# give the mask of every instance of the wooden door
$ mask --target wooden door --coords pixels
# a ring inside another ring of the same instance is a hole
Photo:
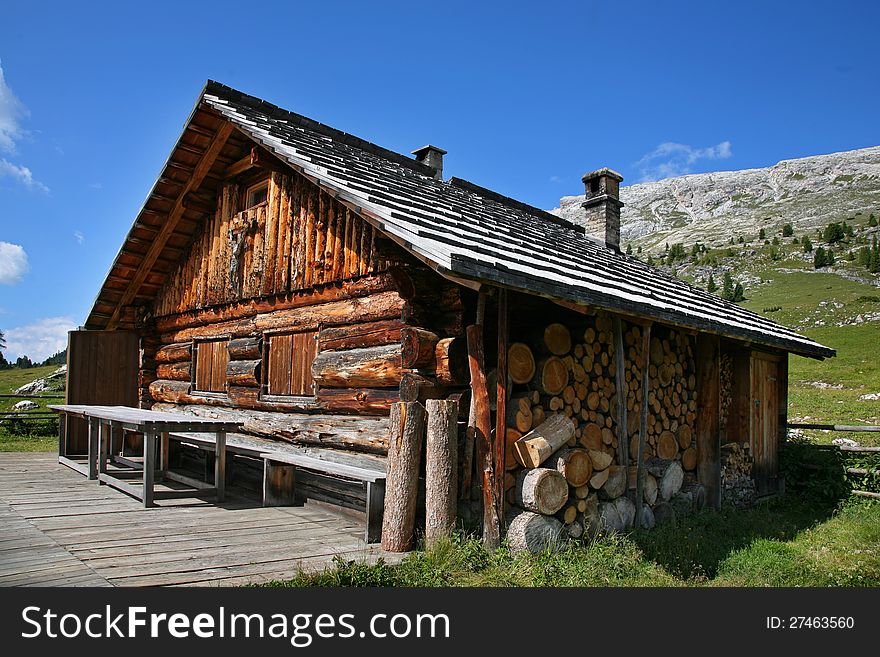
[[[773,356],[759,352],[753,352],[750,362],[750,399],[751,403],[750,416],[750,445],[754,461],[753,474],[756,483],[758,496],[776,492],[778,475],[779,400],[778,385],[779,367],[777,359]]]
[[[82,330],[69,332],[67,359],[68,367],[65,404],[138,406],[139,339],[136,333],[127,331],[91,331]],[[83,419],[70,418],[67,425],[68,449],[69,454],[81,454],[87,452],[88,442],[87,426]]]

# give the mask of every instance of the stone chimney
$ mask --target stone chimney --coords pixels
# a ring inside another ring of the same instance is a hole
[[[429,144],[411,152],[417,161],[430,167],[435,170],[434,178],[442,181],[443,163],[443,156],[448,152],[440,148]]]
[[[620,210],[624,205],[619,199],[619,186],[623,179],[621,175],[607,167],[583,175],[582,180],[585,185],[585,201],[582,205],[585,212],[585,226],[587,235],[605,243],[609,247],[620,252]]]

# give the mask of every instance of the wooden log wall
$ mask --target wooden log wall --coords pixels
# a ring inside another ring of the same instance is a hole
[[[374,231],[371,226],[324,191],[294,172],[288,174],[273,172],[270,176],[267,201],[249,209],[241,210],[243,190],[239,184],[226,184],[219,192],[215,214],[208,218],[194,238],[188,255],[170,276],[155,302],[154,316],[166,316],[234,301],[281,294],[366,275],[378,270],[380,264],[374,256]]]
[[[339,437],[332,431],[316,440],[313,432],[290,429],[306,417],[348,416],[339,421],[388,415],[394,402],[437,398],[463,388],[468,383],[467,352],[463,336],[449,336],[448,327],[463,324],[464,305],[461,296],[440,277],[410,263],[406,270],[419,279],[418,295],[407,300],[398,288],[401,278],[382,273],[285,295],[231,303],[155,319],[151,330],[155,344],[152,371],[144,381],[144,398],[152,403],[220,412],[238,412],[251,419],[247,431],[311,445],[319,443],[330,448],[383,453],[373,436],[366,443]],[[316,331],[318,351],[310,369],[316,384],[315,396],[269,396],[266,389],[268,336],[289,331]],[[198,394],[190,385],[193,362],[192,341],[224,337],[229,357],[225,391],[219,395]],[[427,324],[429,328],[410,324],[416,319]],[[386,262],[395,254],[382,251]],[[437,289],[431,288],[432,275]]]

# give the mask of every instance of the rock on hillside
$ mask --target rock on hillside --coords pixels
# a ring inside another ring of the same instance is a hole
[[[762,226],[769,231],[785,223],[792,223],[798,232],[851,216],[857,212],[880,212],[880,146],[864,149],[783,161],[768,168],[691,175],[622,187],[621,198],[625,204],[621,220],[621,237],[624,242],[635,241],[649,248],[662,242],[691,244],[697,241],[719,245],[736,236],[755,235]],[[570,196],[560,199],[560,206],[551,212],[572,220],[581,211],[582,196]]]

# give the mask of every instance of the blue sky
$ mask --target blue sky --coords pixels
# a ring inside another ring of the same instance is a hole
[[[541,207],[554,208],[560,196],[581,193],[580,175],[604,165],[620,170],[628,183],[686,173],[768,166],[782,159],[880,145],[880,45],[880,2],[591,2],[495,3],[333,2],[178,2],[119,3],[8,2],[0,12],[0,329],[7,334],[7,357],[43,358],[64,345],[66,330],[83,322],[113,258],[171,148],[205,80],[212,78],[403,153],[429,142],[447,149],[445,174],[465,178]]]

